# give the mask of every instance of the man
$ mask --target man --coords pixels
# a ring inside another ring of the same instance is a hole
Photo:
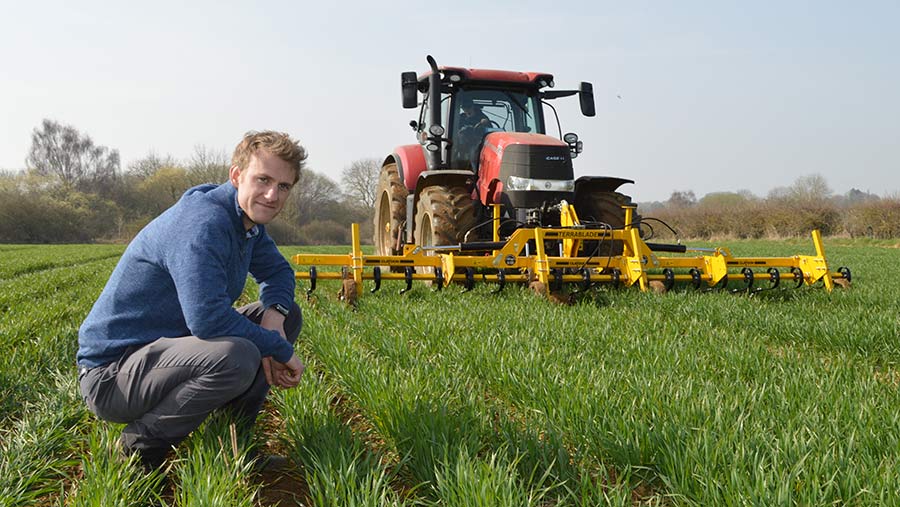
[[[460,111],[457,128],[457,146],[455,154],[458,167],[465,168],[478,169],[478,149],[487,129],[492,126],[490,119],[485,115],[479,106],[475,104],[470,96],[461,96]]]
[[[212,411],[222,408],[232,411],[245,426],[252,426],[271,385],[289,389],[297,385],[305,367],[292,349],[302,324],[300,309],[294,302],[295,274],[264,229],[279,214],[299,176],[307,151],[285,133],[249,132],[235,148],[228,182],[221,185],[201,185],[188,190],[176,204],[149,223],[130,243],[80,330],[78,355],[80,390],[89,409],[102,419],[126,424],[118,443],[125,454],[137,454],[145,469],[161,467],[169,451],[199,426]],[[232,306],[243,291],[248,271],[259,284],[260,301],[237,309]]]
[[[483,112],[480,106],[475,105],[471,97],[462,97],[461,103],[460,128],[470,127],[475,128],[488,128],[492,126],[490,120]]]

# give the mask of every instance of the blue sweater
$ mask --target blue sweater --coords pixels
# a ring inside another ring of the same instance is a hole
[[[289,309],[294,301],[295,280],[293,271],[262,226],[257,226],[248,233],[243,226],[235,188],[229,182],[219,186],[203,185],[188,190],[177,203],[148,224],[127,247],[100,296],[80,328],[77,360],[80,366],[96,367],[118,360],[129,347],[140,346],[164,337],[196,336],[203,339],[226,336],[246,337],[257,346],[262,356],[272,356],[280,362],[288,362],[294,349],[279,333],[260,327],[238,313],[232,306],[242,292],[249,272],[260,285],[260,299],[266,307],[279,303]]]

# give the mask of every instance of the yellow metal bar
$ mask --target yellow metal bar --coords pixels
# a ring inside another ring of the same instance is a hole
[[[348,266],[352,265],[352,254],[296,254],[291,259],[294,264],[305,266],[318,266],[322,265],[337,266]]]
[[[500,242],[499,230],[501,214],[501,204],[492,204],[492,210],[493,214],[492,215],[493,221],[492,225],[493,233],[493,242]]]
[[[645,291],[649,290],[648,281],[644,267],[652,254],[640,238],[639,233],[639,229],[632,227],[631,223],[633,219],[633,206],[623,206],[625,214],[624,235],[624,254],[626,265],[624,272],[627,273],[626,286],[630,286],[638,283],[641,290]]]
[[[825,253],[820,231],[817,229],[812,230],[812,235],[817,257],[814,259],[810,259],[810,269],[814,271],[815,275],[824,280],[824,284],[828,292],[832,291],[834,287],[833,279],[828,269]]]
[[[443,284],[445,287],[450,285],[452,277],[456,271],[454,255],[451,253],[447,254],[438,256],[441,258],[442,264],[443,274],[444,280]]]
[[[353,278],[359,286],[362,282],[363,256],[360,243],[359,228],[359,224],[353,223],[351,228],[352,236],[352,262]]]
[[[549,287],[549,269],[548,262],[544,247],[544,230],[541,228],[534,228],[534,237],[536,246],[535,259],[535,270],[539,281],[544,284],[545,289]]]
[[[580,221],[574,206],[562,201],[560,221],[562,227],[571,227],[579,225]],[[577,253],[580,246],[581,240],[573,238],[567,238],[562,241],[564,255],[572,257],[576,256]]]

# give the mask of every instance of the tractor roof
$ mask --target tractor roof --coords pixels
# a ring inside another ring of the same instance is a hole
[[[461,83],[476,82],[485,84],[502,85],[510,85],[542,88],[550,85],[553,80],[553,76],[547,73],[527,72],[485,69],[473,69],[458,67],[439,67],[443,77],[442,81],[446,83]],[[419,76],[419,86],[427,88],[427,79],[432,74],[430,70]]]

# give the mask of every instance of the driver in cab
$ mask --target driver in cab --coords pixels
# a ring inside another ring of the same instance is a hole
[[[481,139],[484,135],[486,129],[492,127],[491,122],[487,116],[482,112],[481,107],[475,104],[470,97],[463,97],[461,100],[459,120],[458,138],[459,146],[460,161],[468,164],[474,169],[477,165],[477,155],[475,151],[480,143]]]

